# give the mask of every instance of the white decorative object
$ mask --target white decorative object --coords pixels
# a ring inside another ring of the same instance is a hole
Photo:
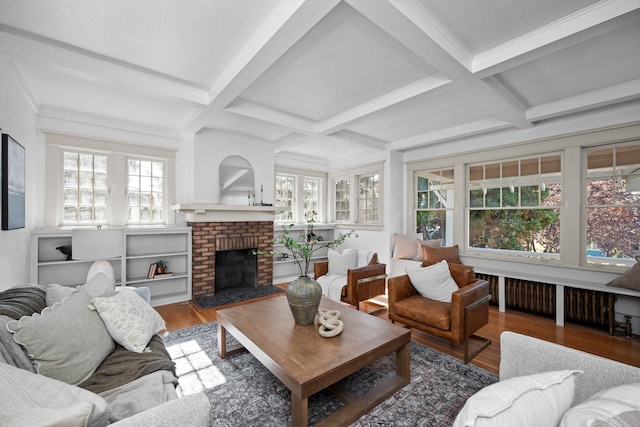
[[[339,319],[341,314],[339,310],[318,309],[318,320],[320,324],[319,330],[319,334],[323,337],[333,337],[339,335],[343,331],[344,327],[344,323]]]

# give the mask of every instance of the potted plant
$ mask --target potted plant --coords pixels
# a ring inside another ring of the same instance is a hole
[[[336,247],[342,245],[346,239],[353,236],[358,237],[354,229],[346,233],[340,233],[338,237],[332,241],[321,241],[314,231],[316,213],[315,211],[306,217],[306,228],[296,238],[291,234],[294,223],[282,224],[282,234],[275,239],[274,244],[279,244],[285,247],[287,252],[275,249],[271,251],[256,251],[260,255],[287,254],[295,263],[298,269],[299,277],[288,285],[286,293],[290,308],[296,324],[307,325],[314,322],[322,293],[320,285],[314,280],[309,277],[309,270],[313,256],[319,251],[332,246]]]
[[[167,261],[165,260],[160,260],[156,262],[156,274],[164,274],[167,268]]]

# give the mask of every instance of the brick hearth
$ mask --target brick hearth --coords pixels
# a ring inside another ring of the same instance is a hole
[[[224,250],[247,249],[256,248],[261,251],[268,251],[272,249],[271,245],[274,235],[273,221],[246,221],[244,222],[187,222],[192,228],[192,295],[194,299],[199,297],[213,295],[215,291],[215,261],[216,251]],[[273,257],[257,255],[257,286],[263,286],[272,285],[273,279]]]

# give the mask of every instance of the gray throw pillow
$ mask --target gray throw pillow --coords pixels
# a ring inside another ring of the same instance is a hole
[[[115,348],[115,344],[98,313],[88,308],[91,298],[84,290],[77,290],[68,298],[31,316],[22,317],[19,321],[7,322],[7,329],[14,334],[14,340],[27,349],[29,355],[36,365],[38,373],[73,385],[81,383],[88,378]]]

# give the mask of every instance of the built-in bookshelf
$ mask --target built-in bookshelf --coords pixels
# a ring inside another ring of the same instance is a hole
[[[148,228],[124,228],[123,255],[120,259],[109,260],[114,269],[117,284],[123,286],[145,286],[150,288],[152,305],[159,305],[191,300],[192,233],[190,227],[152,227]],[[31,237],[31,279],[33,283],[47,284],[54,283],[74,287],[85,282],[87,273],[94,260],[66,260],[67,256],[55,248],[71,244],[71,229],[33,230]],[[167,261],[169,274],[148,277],[150,266],[160,260]]]
[[[289,282],[297,278],[299,274],[298,269],[290,254],[284,246],[279,244],[274,244],[274,251],[283,253],[277,253],[273,255],[273,283],[284,283]],[[331,224],[314,225],[314,234],[325,242],[331,242],[334,238],[334,226]],[[302,224],[293,226],[290,232],[291,237],[296,238],[306,233],[306,224]],[[312,259],[313,262],[326,260],[328,248],[324,248],[317,253]],[[274,230],[274,242],[277,242],[278,236],[282,235],[282,227],[276,223]],[[313,275],[313,267],[311,266],[309,271],[309,275]],[[289,255],[283,258],[283,254]]]

